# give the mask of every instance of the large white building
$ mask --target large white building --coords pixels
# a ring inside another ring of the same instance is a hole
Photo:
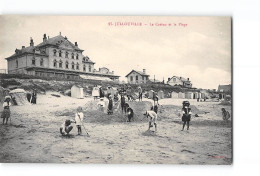
[[[43,42],[35,46],[32,37],[30,40],[30,46],[26,47],[24,46],[20,49],[16,49],[14,54],[11,56],[6,58],[8,65],[8,74],[24,74],[37,76],[52,77],[56,77],[72,79],[78,79],[80,75],[88,75],[88,77],[103,77],[108,78],[114,81],[118,81],[120,76],[114,75],[114,71],[110,72],[108,68],[103,67],[98,70],[94,69],[94,62],[87,56],[82,55],[84,50],[79,48],[77,42],[74,44],[70,42],[66,36],[64,38],[61,34],[52,38],[47,37],[45,33],[43,36]]]

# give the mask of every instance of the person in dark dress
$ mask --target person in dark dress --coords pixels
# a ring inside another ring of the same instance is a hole
[[[11,112],[10,109],[11,104],[10,100],[11,102],[11,98],[10,96],[6,96],[4,100],[3,106],[3,110],[1,116],[2,119],[3,117],[3,124],[7,124],[8,120],[10,117]]]
[[[113,114],[113,102],[111,94],[109,97],[108,110],[107,111],[108,115]]]
[[[183,126],[182,131],[183,131],[186,124],[187,122],[187,130],[189,130],[189,124],[191,117],[191,108],[189,107],[190,105],[189,101],[183,101],[183,109],[182,107],[183,117],[182,115]]]
[[[122,113],[124,111],[125,101],[125,97],[123,93],[121,96],[121,105]]]
[[[31,101],[32,104],[36,104],[37,100],[37,93],[35,89],[32,94]]]
[[[128,121],[126,122],[131,122],[131,118],[133,120],[134,113],[132,108],[128,107],[127,109],[127,113]]]

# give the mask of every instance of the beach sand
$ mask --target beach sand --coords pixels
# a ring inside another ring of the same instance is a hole
[[[110,116],[98,109],[95,102],[92,97],[81,99],[77,99],[61,95],[57,92],[47,92],[46,95],[38,95],[37,105],[15,106],[11,106],[11,124],[5,125],[0,124],[0,144],[1,148],[0,155],[0,163],[102,163],[125,164],[217,164],[226,165],[232,163],[232,125],[231,121],[225,123],[222,119],[221,110],[222,106],[231,112],[231,106],[218,105],[220,102],[198,102],[195,100],[190,100],[193,113],[190,125],[190,130],[181,131],[182,127],[181,117],[179,116],[183,99],[164,99],[159,101],[160,105],[158,115],[158,132],[147,131],[148,127],[147,119],[142,117],[145,110],[150,108],[151,104],[151,100],[145,99],[141,102],[129,102],[130,106],[135,110],[135,121],[130,123],[126,122],[126,118],[119,108]],[[81,136],[77,136],[77,130],[75,126],[69,136],[62,136],[59,132],[59,128],[66,119],[74,119],[74,114],[78,106],[82,106],[84,111],[84,124],[91,137],[87,137],[84,128]],[[50,94],[59,94],[59,98]],[[199,117],[193,115],[198,113]]]

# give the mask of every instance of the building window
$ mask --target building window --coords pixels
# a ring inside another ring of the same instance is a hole
[[[89,65],[89,72],[91,72],[91,65]]]
[[[136,76],[136,81],[138,81],[138,76]]]
[[[16,68],[18,68],[18,60],[16,60]]]
[[[130,81],[133,81],[133,76],[130,76]]]
[[[71,54],[72,59],[74,59],[74,53]]]
[[[84,64],[83,69],[83,71],[86,71],[86,66]]]
[[[40,66],[43,66],[43,63],[44,61],[42,57],[40,61]]]
[[[84,59],[83,57],[82,62],[85,62],[85,58]]]
[[[75,66],[73,61],[72,64],[72,69],[75,69]]]
[[[76,69],[79,70],[79,63],[76,64]]]
[[[79,59],[78,53],[76,56],[76,59]]]
[[[54,54],[55,57],[57,54],[56,55],[57,51],[55,50],[53,50]]]
[[[62,57],[62,51],[60,49],[59,53],[59,57]]]
[[[32,65],[35,65],[35,61],[36,63],[34,56],[32,59]]]
[[[68,58],[68,52],[65,53],[65,58]]]
[[[65,66],[66,64],[66,69],[70,68],[69,67],[69,64],[67,60],[66,62]]]
[[[60,59],[59,64],[59,68],[62,68],[62,61]]]
[[[53,65],[55,67],[57,67],[57,62],[55,58]]]

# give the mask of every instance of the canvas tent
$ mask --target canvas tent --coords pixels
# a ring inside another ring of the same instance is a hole
[[[84,98],[84,96],[83,87],[78,85],[73,85],[71,88],[71,97],[76,98]]]
[[[27,99],[27,92],[23,89],[15,89],[9,92],[13,100],[14,101],[15,101],[17,105],[30,105],[29,101]]]
[[[173,98],[177,99],[178,97],[178,93],[173,91],[171,94],[171,98]]]
[[[159,92],[158,90],[158,97],[159,99],[163,99],[164,97],[164,93],[161,89]]]
[[[178,98],[183,99],[185,98],[185,94],[181,92],[178,93]]]

